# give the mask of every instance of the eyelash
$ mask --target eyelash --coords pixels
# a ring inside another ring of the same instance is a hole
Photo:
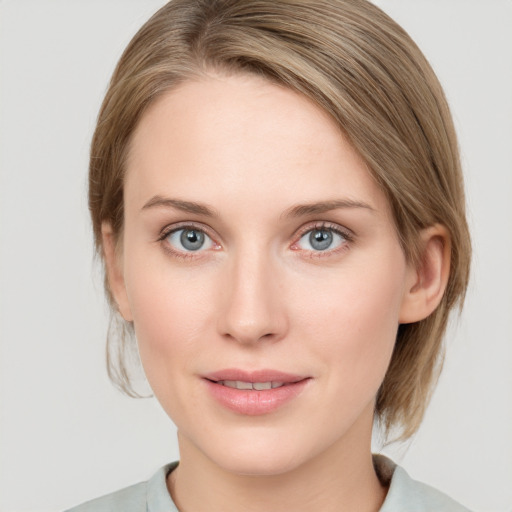
[[[301,249],[296,247],[299,242],[308,232],[315,231],[327,231],[341,236],[344,240],[340,247],[331,250],[319,251],[309,251],[309,258],[323,258],[332,256],[348,250],[350,245],[354,240],[354,236],[352,232],[347,229],[343,229],[339,225],[323,221],[307,225],[300,229],[294,236],[295,241],[291,244],[290,248],[295,251],[301,251]],[[180,251],[173,248],[168,244],[163,243],[172,234],[183,229],[196,230],[201,232],[208,236],[216,246],[214,250],[220,249],[220,245],[215,240],[208,229],[204,225],[200,225],[188,222],[177,224],[164,228],[161,232],[157,240],[163,245],[164,250],[173,256],[184,260],[191,259],[196,259],[202,256],[202,251],[195,252],[193,251]]]

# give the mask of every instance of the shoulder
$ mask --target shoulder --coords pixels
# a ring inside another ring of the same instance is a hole
[[[166,475],[177,466],[177,462],[167,465],[159,469],[150,480],[136,484],[106,495],[86,502],[66,511],[67,512],[145,512],[149,510],[167,510],[171,512],[176,510],[167,491],[166,480]]]
[[[442,492],[437,490],[430,486],[412,479],[403,468],[395,464],[389,459],[381,455],[376,455],[374,458],[375,469],[381,480],[389,485],[388,494],[379,512],[431,512],[435,510],[437,512],[470,512],[469,510]]]
[[[119,511],[130,512],[145,512],[146,508],[147,482],[141,482],[113,493],[88,501],[67,511],[68,512],[115,512]]]

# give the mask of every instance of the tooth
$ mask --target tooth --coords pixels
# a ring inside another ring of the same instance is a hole
[[[249,390],[253,389],[253,386],[251,382],[237,381],[236,382],[236,388],[242,390]]]
[[[272,388],[272,383],[270,382],[255,382],[257,383],[253,383],[253,389],[258,390],[267,390]]]
[[[282,386],[285,384],[282,382],[256,382],[256,383],[241,381],[234,381],[227,380],[223,381],[219,381],[216,383],[232,388],[242,390],[265,390],[274,389]]]

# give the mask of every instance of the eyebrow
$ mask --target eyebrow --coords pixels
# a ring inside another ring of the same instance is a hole
[[[372,212],[376,211],[373,207],[366,203],[359,201],[348,199],[344,199],[340,200],[331,200],[305,204],[299,204],[288,209],[283,213],[281,217],[290,218],[326,213],[327,212],[338,209],[347,209],[360,208],[369,210]]]
[[[152,198],[143,205],[142,210],[146,210],[152,208],[172,208],[180,210],[184,212],[211,217],[216,217],[218,216],[212,208],[200,203],[176,199],[162,197],[157,195]]]
[[[325,213],[337,209],[345,209],[362,208],[372,211],[376,211],[369,204],[359,201],[347,199],[341,200],[330,200],[326,201],[295,205],[284,211],[280,218],[295,218],[305,216]],[[168,198],[157,195],[152,198],[143,205],[142,210],[146,210],[152,208],[174,208],[189,213],[211,217],[219,217],[214,209],[204,204],[190,201]]]

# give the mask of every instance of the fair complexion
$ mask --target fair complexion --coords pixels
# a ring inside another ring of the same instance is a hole
[[[167,480],[169,489],[181,512],[320,510],[324,511],[377,511],[386,495],[373,470],[370,448],[375,397],[389,363],[399,322],[414,322],[429,315],[441,299],[448,274],[449,241],[442,226],[433,226],[423,232],[424,255],[420,269],[408,264],[399,243],[387,201],[360,158],[331,119],[307,99],[290,90],[247,75],[212,75],[184,84],[160,97],[145,113],[134,134],[127,163],[124,230],[117,249],[110,225],[103,225],[103,239],[110,285],[122,316],[134,324],[142,363],[155,395],[178,428],[180,464]],[[232,387],[281,385],[281,380],[288,386],[269,390],[237,390]]]

